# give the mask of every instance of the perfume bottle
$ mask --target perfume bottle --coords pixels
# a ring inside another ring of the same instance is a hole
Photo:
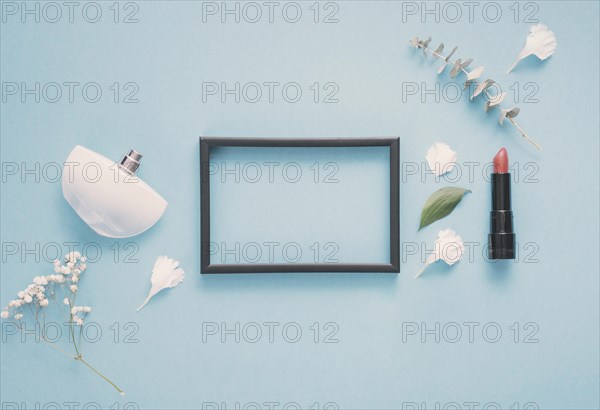
[[[125,238],[140,234],[154,225],[162,216],[168,205],[167,201],[136,175],[142,155],[132,149],[118,164],[83,146],[77,145],[70,153],[64,165],[62,177],[62,188],[64,197],[79,216],[85,222],[99,235],[112,238]]]

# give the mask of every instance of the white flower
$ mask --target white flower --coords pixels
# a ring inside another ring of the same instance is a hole
[[[70,289],[73,293],[76,293],[78,291],[78,287],[76,285],[72,285],[71,284]]]
[[[457,159],[457,155],[446,143],[436,143],[427,150],[426,159],[430,169],[436,176],[440,176],[452,170],[456,164]]]
[[[40,301],[40,306],[45,307],[49,305],[49,303],[48,299],[44,299]]]
[[[145,301],[137,310],[138,311],[144,307],[155,294],[166,288],[172,288],[176,286],[184,280],[185,272],[179,267],[179,263],[180,262],[166,256],[159,256],[156,261],[152,272],[151,281],[152,287]]]
[[[530,27],[530,33],[527,38],[525,45],[518,55],[516,60],[506,73],[510,73],[517,65],[524,58],[531,55],[536,55],[540,60],[544,60],[553,55],[554,52],[557,46],[557,41],[553,32],[548,29],[548,27],[542,24],[535,24]]]
[[[84,256],[82,256],[80,259],[81,262],[84,262],[88,259]]]
[[[19,291],[21,292],[18,292],[17,296],[21,299],[23,299],[25,296],[25,292],[23,291]]]
[[[54,270],[57,273],[61,273],[61,269],[60,265],[55,265]]]
[[[70,303],[69,299],[68,298],[64,298],[63,302],[65,305],[69,305]]]
[[[77,251],[73,251],[75,252],[71,252],[66,255],[65,256],[65,260],[68,262],[76,262],[76,260],[81,258],[81,253]]]
[[[47,278],[43,276],[36,276],[35,278],[34,276],[33,282],[37,285],[47,285],[48,283]]]
[[[91,307],[87,306],[74,306],[71,310],[71,314],[73,315],[77,315],[77,313],[82,312],[88,313],[92,311]]]
[[[60,270],[60,274],[61,273],[65,275],[68,275],[70,273],[70,269],[69,268],[65,266],[61,266]]]
[[[4,320],[5,319],[9,317],[9,312],[7,310],[3,310],[0,314],[0,318],[1,316]]]
[[[79,275],[81,273],[80,269],[79,269],[76,268],[72,270],[73,275]]]
[[[81,326],[83,324],[83,320],[77,316],[73,316],[73,320],[76,324]]]
[[[19,319],[23,318],[23,314],[17,314],[13,317],[17,320],[21,320]]]
[[[71,278],[71,280],[73,283],[77,283],[79,279],[77,275],[73,275]]]
[[[429,265],[438,260],[444,260],[448,265],[452,265],[457,262],[462,258],[464,251],[464,244],[461,237],[455,234],[457,233],[451,229],[447,229],[439,232],[435,244],[435,249],[427,258],[424,266],[417,274],[415,278],[419,277]]]
[[[59,259],[55,259],[53,262],[54,266],[56,266],[60,265],[60,261]]]
[[[33,300],[31,295],[30,294],[26,294],[24,298],[24,301],[27,303],[31,303],[32,301]]]

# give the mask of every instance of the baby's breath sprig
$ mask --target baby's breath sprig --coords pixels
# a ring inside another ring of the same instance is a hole
[[[86,317],[93,310],[88,306],[77,306],[75,302],[79,289],[78,285],[81,274],[87,270],[86,259],[78,252],[74,251],[66,255],[63,263],[59,260],[54,261],[54,274],[33,277],[33,282],[17,294],[18,298],[9,302],[0,314],[3,319],[10,319],[16,321],[18,327],[22,333],[26,307],[36,321],[37,328],[41,328],[41,339],[70,358],[79,361],[111,385],[123,396],[124,392],[118,386],[87,362],[81,354],[81,342],[82,330]],[[45,322],[46,310],[51,300],[56,302],[59,294],[65,296],[61,303],[68,306],[68,316],[69,338],[73,345],[75,354],[69,353],[46,338],[45,331]]]
[[[502,108],[501,103],[505,98],[508,93],[501,93],[493,96],[487,89],[496,82],[490,78],[480,83],[477,79],[483,74],[484,67],[480,66],[470,71],[466,70],[473,61],[471,58],[463,61],[461,59],[453,60],[451,58],[458,48],[456,46],[446,57],[442,53],[445,44],[441,43],[434,51],[428,47],[431,40],[431,36],[424,40],[420,40],[417,36],[410,41],[413,48],[422,49],[425,55],[430,54],[435,58],[442,60],[442,64],[438,70],[439,75],[445,70],[446,66],[452,66],[450,73],[451,78],[455,78],[462,73],[466,74],[465,88],[475,88],[470,100],[480,95],[485,95],[488,99],[485,104],[484,109],[486,113],[492,109],[497,108],[501,111],[499,121],[501,126],[506,118],[520,133],[526,140],[539,150],[541,150],[541,146],[528,136],[526,132],[520,127],[514,119],[519,114],[520,109],[516,107],[509,109]]]

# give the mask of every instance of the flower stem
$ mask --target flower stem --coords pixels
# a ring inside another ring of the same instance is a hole
[[[76,356],[74,356],[74,359],[79,361],[82,363],[107,382],[111,385],[123,396],[125,395],[124,391],[119,388],[118,386],[96,369],[83,359],[82,355],[76,341],[74,327],[73,314],[71,310],[75,305],[75,299],[76,295],[74,293],[73,297],[73,301],[69,300],[69,326],[73,344],[74,348],[76,352]],[[81,335],[81,326],[80,328],[80,337]]]
[[[41,340],[45,342],[51,347],[63,354],[72,359],[76,357],[72,355],[67,352],[66,351],[48,340],[42,332],[41,336]],[[18,326],[18,327],[21,332],[22,335],[23,333],[23,326],[20,322]]]
[[[114,383],[100,372],[83,359],[84,358],[80,355],[76,357],[75,356],[75,360],[78,360],[107,382],[111,385],[123,396],[125,395],[124,391],[122,390]]]
[[[76,343],[75,338],[75,334],[73,326],[73,315],[71,310],[74,306],[74,299],[72,303],[69,299],[69,328],[71,340],[73,341],[74,348],[76,353],[76,357],[81,357],[81,354]]]
[[[518,129],[522,136],[524,138],[540,151],[542,150],[541,146],[529,137],[519,125],[515,122],[513,118],[508,117],[508,120]]]

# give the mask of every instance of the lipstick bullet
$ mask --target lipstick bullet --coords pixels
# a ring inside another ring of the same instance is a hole
[[[490,259],[515,259],[515,248],[516,244],[515,235],[513,229],[513,214],[511,208],[511,175],[508,171],[508,155],[506,149],[502,148],[493,159],[494,171],[492,175],[492,210],[490,216],[490,233],[488,237],[488,251]]]

